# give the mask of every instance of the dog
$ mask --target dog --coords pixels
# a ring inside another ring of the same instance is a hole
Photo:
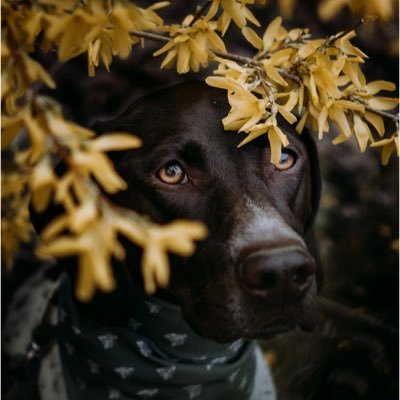
[[[260,137],[238,149],[243,133],[224,131],[221,120],[229,111],[225,91],[209,87],[203,82],[189,81],[151,93],[136,101],[114,120],[95,123],[96,132],[123,131],[134,133],[144,141],[140,149],[110,154],[116,168],[129,188],[110,197],[114,203],[148,216],[156,223],[163,224],[182,218],[202,221],[208,228],[209,236],[198,244],[194,256],[186,258],[170,255],[171,277],[169,286],[152,297],[144,295],[140,267],[141,249],[128,242],[124,242],[127,252],[125,262],[113,265],[118,288],[110,293],[97,293],[89,303],[81,303],[71,295],[75,275],[71,260],[63,260],[67,273],[47,285],[49,305],[43,315],[55,314],[55,341],[40,362],[38,398],[46,399],[143,399],[275,399],[276,395],[269,372],[255,343],[255,339],[268,339],[296,328],[312,330],[315,323],[317,295],[322,282],[322,269],[313,235],[312,226],[318,207],[321,186],[316,147],[308,132],[298,135],[292,126],[280,118],[278,123],[289,139],[289,145],[283,149],[279,165],[270,163],[270,149],[266,137]],[[9,330],[23,318],[11,305],[5,331],[9,337],[5,347],[10,355],[32,351],[32,335],[26,335],[21,346]],[[34,219],[39,232],[52,211]],[[24,291],[24,296],[33,296],[32,282]]]

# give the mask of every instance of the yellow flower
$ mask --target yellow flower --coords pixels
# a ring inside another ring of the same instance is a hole
[[[188,256],[192,255],[195,249],[194,240],[201,240],[205,238],[207,234],[207,228],[201,223],[193,221],[177,220],[164,226],[154,227],[148,231],[148,238],[144,244],[144,254],[142,260],[142,273],[146,292],[150,294],[155,292],[157,286],[164,287],[168,284],[169,278],[169,269],[168,258],[166,252],[169,251],[182,256]]]
[[[34,207],[37,212],[43,212],[47,207],[50,201],[51,195],[54,189],[55,184],[57,179],[52,168],[50,159],[49,157],[45,157],[35,166],[32,172],[30,180],[30,185],[32,193],[32,202]]]
[[[200,66],[206,67],[210,58],[213,57],[212,50],[217,50],[221,52],[226,52],[225,46],[223,42],[215,32],[216,27],[215,23],[209,22],[205,19],[199,19],[191,26],[187,26],[194,17],[189,15],[185,20],[182,26],[176,25],[169,26],[169,33],[172,38],[167,44],[152,55],[157,56],[167,52],[167,55],[160,67],[171,68],[176,61],[178,73],[186,73],[190,70],[197,72]]]
[[[389,110],[399,106],[399,99],[395,98],[383,97],[372,97],[372,98],[368,100],[368,105],[373,108],[377,110]]]
[[[367,15],[376,15],[384,21],[389,20],[394,15],[395,3],[391,0],[324,0],[319,5],[318,11],[321,18],[325,20],[329,20],[339,13],[344,6],[350,7],[351,11],[356,14]]]
[[[2,166],[1,181],[2,217],[1,218],[1,232],[2,238],[1,243],[2,259],[5,260],[5,266],[11,269],[13,262],[13,257],[15,253],[19,248],[20,242],[30,242],[33,232],[32,226],[30,222],[30,215],[29,210],[30,194],[28,189],[29,185],[29,169],[25,163],[19,165],[16,160],[17,165],[10,166],[8,162],[4,162]]]
[[[71,161],[75,168],[78,168],[84,176],[88,176],[92,174],[103,188],[109,193],[113,193],[126,188],[126,183],[116,172],[112,163],[103,153],[91,151],[82,151],[76,150],[71,155]]]
[[[116,240],[116,236],[112,229],[109,225],[104,223],[101,219],[92,223],[82,234],[77,236],[67,235],[56,238],[47,244],[43,244],[38,250],[39,256],[65,257],[77,255],[79,262],[79,269],[77,286],[76,291],[77,297],[83,301],[88,301],[93,295],[97,287],[104,291],[110,291],[114,289],[115,283],[111,270],[110,259],[112,252],[111,246],[115,244]]]
[[[385,130],[384,123],[382,117],[374,113],[370,112],[365,112],[364,116],[367,121],[375,128],[381,138],[384,134]]]
[[[212,86],[231,91],[243,90],[243,89],[251,91],[257,89],[261,82],[257,72],[254,67],[242,66],[235,62],[230,60],[226,60],[216,56],[214,60],[218,61],[218,69],[214,71],[215,74],[222,75],[221,77],[208,77],[205,82],[211,86]]]
[[[287,146],[289,142],[288,141],[287,137],[277,125],[272,125],[270,129],[268,131],[268,136],[270,144],[271,150],[271,162],[274,164],[278,164],[280,160],[281,156],[281,149],[282,145]]]
[[[86,147],[92,150],[97,151],[114,151],[132,149],[140,147],[141,143],[140,139],[133,135],[125,133],[116,133],[109,133],[90,140],[85,143]]]
[[[87,2],[79,3],[74,10],[58,15],[46,14],[44,18],[45,22],[45,40],[50,43],[56,42],[59,46],[58,53],[60,60],[65,61],[87,51],[88,55],[88,65],[89,75],[93,76],[101,59],[107,70],[114,54],[124,58],[128,57],[134,44],[140,42],[139,38],[132,36],[130,32],[134,30],[144,30],[161,31],[164,21],[156,14],[155,10],[165,6],[166,2],[156,3],[145,9],[128,2],[114,1],[109,8],[102,0],[88,0]]]
[[[246,26],[247,20],[251,22],[257,26],[260,26],[260,23],[246,6],[248,4],[254,4],[254,0],[212,0],[212,4],[208,13],[206,16],[206,19],[212,19],[215,15],[220,5],[222,7],[223,11],[218,20],[218,29],[222,34],[224,36],[232,20],[233,20],[238,27],[242,28]]]
[[[264,99],[259,99],[248,91],[242,90],[228,95],[228,99],[231,109],[228,114],[223,120],[224,128],[227,130],[246,131],[260,121],[265,112],[266,102]]]
[[[284,17],[289,18],[290,18],[294,15],[293,14],[296,4],[296,0],[278,0],[278,5]]]
[[[397,152],[397,156],[400,156],[399,138],[398,133],[398,132],[394,134],[389,138],[378,141],[371,144],[371,147],[382,147],[381,160],[383,166],[387,165],[389,161],[391,154],[395,151]]]
[[[353,116],[353,122],[354,132],[361,152],[363,152],[367,149],[368,142],[373,140],[371,132],[368,126],[362,119],[359,115],[355,113]]]

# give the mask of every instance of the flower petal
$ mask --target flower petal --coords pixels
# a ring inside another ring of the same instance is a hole
[[[398,106],[399,102],[399,99],[395,98],[383,97],[375,97],[368,100],[368,102],[369,106],[375,109],[380,110],[390,110]]]
[[[255,48],[260,49],[263,47],[263,41],[257,34],[254,30],[248,27],[244,27],[243,29],[242,27],[242,33],[246,40],[252,44]]]
[[[363,122],[359,115],[355,114],[354,114],[353,118],[354,124],[353,124],[356,137],[357,140],[360,148],[360,151],[363,152],[366,150],[371,134],[370,130],[367,124]]]
[[[263,40],[264,44],[263,50],[266,51],[270,48],[272,44],[275,39],[281,25],[282,21],[282,17],[278,16],[270,23],[265,32],[263,36]]]
[[[393,83],[388,81],[378,80],[379,81],[374,81],[367,84],[366,87],[368,93],[372,95],[374,95],[378,92],[383,90],[388,91],[393,91],[396,89],[396,85]]]

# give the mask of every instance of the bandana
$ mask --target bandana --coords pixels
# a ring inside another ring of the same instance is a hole
[[[59,330],[58,339],[68,398],[75,400],[121,399],[164,399],[185,400],[220,399],[243,400],[252,398],[253,389],[256,373],[256,347],[254,343],[240,339],[230,344],[219,344],[195,334],[183,318],[180,307],[157,298],[137,294],[132,309],[132,316],[125,325],[107,327],[80,315],[70,295],[69,281],[65,279],[61,284],[58,297],[59,307]],[[268,387],[263,389],[265,395],[256,399],[274,399],[271,382]]]

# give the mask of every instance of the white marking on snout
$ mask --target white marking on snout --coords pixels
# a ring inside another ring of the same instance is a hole
[[[253,200],[246,197],[244,210],[242,210],[241,219],[237,221],[235,228],[231,235],[229,242],[229,248],[230,254],[233,260],[237,260],[240,252],[244,249],[252,245],[264,243],[279,247],[282,240],[291,245],[298,246],[306,250],[306,246],[302,237],[291,227],[284,221],[282,217],[272,206],[264,208],[256,204]]]

